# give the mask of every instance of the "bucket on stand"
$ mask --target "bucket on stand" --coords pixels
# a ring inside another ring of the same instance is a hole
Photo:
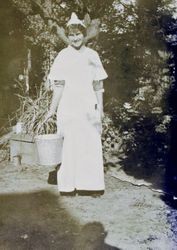
[[[56,165],[60,163],[61,163],[61,158],[63,141],[63,137],[57,134],[47,134],[43,135],[39,135],[35,137],[35,141],[38,154],[38,160],[40,165],[48,166],[51,165]]]

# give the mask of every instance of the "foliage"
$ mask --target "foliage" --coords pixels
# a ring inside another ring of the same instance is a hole
[[[124,103],[122,106],[115,98],[109,105],[109,107],[112,119],[116,125],[119,124],[119,135],[122,141],[122,147],[125,157],[121,160],[120,164],[128,171],[134,170],[134,173],[142,171],[142,174],[145,176],[151,175],[153,170],[160,166],[164,168],[166,161],[166,157],[169,150],[169,131],[170,123],[172,118],[169,114],[165,114],[161,107],[154,107],[150,111],[149,107],[145,103],[145,100],[135,98],[136,96],[128,103]],[[144,102],[143,107],[141,102]]]
[[[19,81],[19,91],[22,93],[17,95],[20,101],[20,105],[18,110],[17,111],[16,116],[18,117],[18,121],[22,123],[24,132],[33,136],[35,135],[42,134],[56,133],[56,118],[55,116],[53,117],[49,120],[44,123],[44,119],[46,114],[49,109],[51,96],[48,91],[45,90],[43,86],[37,91],[37,96],[35,96],[35,98],[30,97],[23,89],[23,86],[22,86]]]
[[[123,149],[123,140],[122,135],[118,127],[116,126],[115,126],[111,117],[110,114],[106,113],[104,118],[103,121],[103,132],[102,136],[103,152],[104,159],[105,165],[107,164],[111,164],[111,163],[115,165],[115,164],[119,163],[119,161],[125,157],[125,153]]]

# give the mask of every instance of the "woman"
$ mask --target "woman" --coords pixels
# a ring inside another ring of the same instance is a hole
[[[101,119],[103,115],[103,103],[102,99],[103,87],[103,79],[107,78],[107,75],[103,67],[97,52],[85,46],[84,43],[86,29],[82,21],[80,21],[74,12],[67,24],[67,32],[70,45],[66,48],[59,52],[52,66],[48,77],[53,87],[53,96],[49,112],[46,117],[47,120],[54,114],[57,108],[57,130],[64,138],[62,157],[62,164],[57,174],[58,188],[61,193],[72,192],[76,190],[89,191],[104,191],[104,176],[101,137]]]

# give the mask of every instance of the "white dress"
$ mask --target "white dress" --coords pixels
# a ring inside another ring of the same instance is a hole
[[[101,135],[98,128],[101,123],[99,111],[96,109],[97,99],[93,87],[93,80],[102,80],[108,77],[103,67],[97,52],[84,46],[79,51],[70,46],[69,46],[60,52],[54,61],[48,78],[52,81],[55,80],[65,80],[64,90],[59,105],[57,112],[57,127],[58,133],[62,134],[64,138],[62,154],[62,163],[57,175],[58,185],[59,192],[70,192],[76,190],[104,190],[104,180],[103,161],[101,139]]]

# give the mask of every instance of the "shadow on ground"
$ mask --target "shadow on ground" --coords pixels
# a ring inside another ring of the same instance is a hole
[[[83,226],[79,225],[66,211],[61,201],[60,203],[59,197],[47,191],[42,191],[28,194],[16,194],[0,195],[0,249],[7,250],[12,250],[16,249],[21,250],[49,250],[67,249],[90,250],[95,249],[99,250],[106,249],[119,249],[105,244],[106,233],[102,224],[98,222],[89,223]]]

